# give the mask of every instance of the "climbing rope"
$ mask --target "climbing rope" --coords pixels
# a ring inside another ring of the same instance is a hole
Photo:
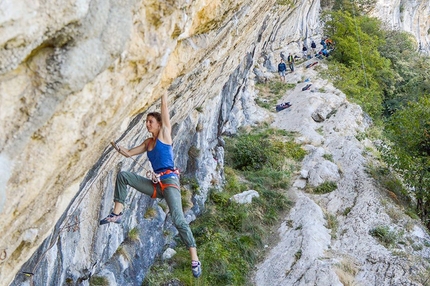
[[[30,277],[30,286],[34,286],[34,282],[33,280],[35,272],[49,250],[55,245],[64,229],[69,229],[82,221],[76,223],[69,223],[73,215],[82,202],[84,197],[88,194],[89,191],[92,187],[93,183],[97,181],[101,173],[98,173],[95,178],[90,184],[77,201],[74,208],[66,218],[60,227],[55,227],[53,236],[50,243],[47,248],[40,256],[33,268],[29,271],[24,271],[21,273],[29,277]],[[106,161],[105,165],[107,165],[114,156],[112,156]]]
[[[35,272],[49,250],[55,245],[59,238],[63,230],[68,229],[77,225],[83,221],[82,220],[72,223],[70,221],[76,211],[82,202],[84,197],[86,196],[94,183],[94,182],[98,181],[99,177],[102,173],[98,173],[94,179],[86,189],[77,201],[74,208],[66,218],[60,227],[56,227],[50,243],[45,251],[41,254],[34,267],[29,271],[24,271],[21,273],[31,278],[30,279],[30,286],[34,286],[34,282],[33,280]],[[141,167],[145,172],[147,178],[151,179],[154,184],[160,183],[160,176],[151,170],[149,170],[146,168],[135,159],[131,157],[127,157],[132,159],[134,163]],[[111,142],[111,144],[115,150],[117,150],[120,155],[120,148],[115,142]],[[112,156],[106,161],[105,165],[109,165],[108,164],[114,156]]]
[[[145,174],[148,179],[151,179],[154,184],[159,183],[160,181],[160,176],[161,175],[157,174],[151,170],[146,169],[143,165],[137,162],[134,158],[130,157],[127,157],[131,159],[145,171]],[[121,152],[120,147],[114,142],[112,140],[111,144],[120,154]]]
[[[358,27],[357,23],[356,16],[355,4],[353,0],[352,0],[353,16],[355,26],[357,42],[358,42],[359,51],[361,59],[361,65],[363,70],[366,87],[367,88],[369,88],[368,85],[367,77],[366,72],[363,55],[360,38],[359,35],[358,31]]]

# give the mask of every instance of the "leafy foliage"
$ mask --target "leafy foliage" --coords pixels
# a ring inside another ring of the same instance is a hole
[[[378,20],[365,16],[354,16],[347,12],[339,11],[326,14],[326,23],[324,31],[335,43],[336,47],[331,53],[334,61],[336,61],[330,68],[326,74],[333,79],[335,85],[345,92],[353,101],[359,104],[372,116],[377,117],[381,114],[384,91],[390,84],[394,76],[391,67],[391,62],[379,54],[378,47],[384,44],[384,31],[380,29],[381,24]]]
[[[349,67],[336,62],[330,66],[330,70],[326,73],[332,77],[334,84],[346,94],[353,101],[363,107],[366,112],[373,116],[379,116],[382,112],[383,97],[378,83],[361,69],[359,66],[355,66]]]
[[[393,245],[397,242],[398,236],[396,232],[395,231],[391,231],[389,227],[387,226],[377,226],[369,231],[370,235],[371,235],[378,239],[385,247],[389,247]]]
[[[335,85],[346,93],[349,99],[361,105],[366,112],[377,122],[382,125],[384,132],[384,143],[379,145],[383,160],[388,164],[388,174],[378,174],[378,170],[370,171],[381,180],[381,184],[388,192],[407,205],[415,202],[416,212],[424,223],[430,228],[430,102],[429,98],[430,90],[430,59],[417,53],[417,44],[412,35],[404,32],[384,30],[382,25],[378,20],[356,13],[358,7],[343,0],[336,0],[333,7],[338,7],[336,11],[326,14],[325,18],[326,24],[324,31],[335,42],[335,46],[326,76],[332,79]],[[396,171],[397,177],[390,172]]]
[[[387,126],[387,130],[393,144],[387,148],[382,149],[385,160],[396,170],[401,174],[407,185],[411,188],[416,199],[416,204],[417,212],[421,219],[430,227],[430,128],[430,96],[424,96],[417,103],[410,102],[407,107],[394,113],[391,117]]]
[[[337,185],[336,182],[331,181],[327,181],[325,182],[324,182],[314,189],[314,193],[319,194],[324,194],[329,193],[337,189]]]
[[[423,57],[416,53],[416,43],[412,35],[405,32],[395,31],[387,31],[385,35],[386,42],[385,45],[379,47],[380,53],[391,61],[394,75],[390,88],[385,90],[384,115],[388,117],[411,101],[416,102],[421,97],[430,93],[430,59],[427,57]]]
[[[300,146],[287,138],[282,141],[278,141],[274,140],[276,136],[281,136],[272,129],[268,129],[268,130],[246,134],[242,134],[232,140],[226,140],[231,143],[227,148],[228,156],[226,156],[226,162],[235,169],[246,171],[256,171],[261,170],[265,166],[275,170],[281,170],[284,166],[287,158],[298,160],[302,160],[306,153]]]

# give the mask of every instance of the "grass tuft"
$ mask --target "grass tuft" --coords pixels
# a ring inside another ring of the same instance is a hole
[[[144,215],[145,220],[146,219],[150,219],[155,217],[157,213],[155,209],[156,208],[150,207],[148,208],[147,209]]]
[[[337,189],[337,185],[336,182],[331,181],[328,181],[324,182],[318,186],[314,188],[313,192],[316,194],[326,194],[331,192]]]
[[[132,241],[136,241],[139,240],[139,230],[136,226],[135,228],[131,229],[128,234],[128,238]]]
[[[287,90],[292,89],[297,85],[293,84],[288,84],[281,82],[278,80],[274,80],[266,83],[256,83],[256,87],[259,91],[259,96],[255,100],[256,104],[266,109],[274,112],[277,103],[285,94]]]
[[[380,187],[386,190],[388,196],[392,198],[394,202],[405,207],[408,207],[412,205],[411,197],[408,191],[403,185],[402,181],[397,177],[395,173],[390,170],[389,168],[369,165],[366,170],[378,183]]]
[[[109,282],[108,282],[107,278],[99,276],[92,276],[90,279],[90,286],[109,286]]]
[[[389,227],[387,226],[377,226],[369,231],[369,234],[376,238],[387,248],[394,245],[397,241],[398,240],[398,236],[396,232],[395,231],[391,231]]]

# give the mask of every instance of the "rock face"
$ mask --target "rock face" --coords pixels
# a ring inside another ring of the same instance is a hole
[[[366,130],[371,123],[362,112],[360,107],[348,102],[343,94],[326,81],[319,79],[314,70],[307,70],[304,63],[301,67],[297,67],[295,73],[313,81],[313,89],[306,91],[300,90],[305,83],[299,83],[294,90],[289,92],[280,101],[290,101],[293,105],[288,109],[277,114],[272,126],[300,133],[299,141],[305,143],[308,154],[302,162],[302,169],[289,192],[289,197],[295,201],[295,205],[278,230],[279,242],[273,245],[265,260],[257,268],[254,279],[255,285],[426,285],[425,279],[420,278],[426,271],[430,250],[427,242],[430,238],[425,229],[418,220],[414,220],[407,216],[385,190],[380,190],[377,183],[366,170],[370,164],[375,164],[371,142],[358,140],[357,135]],[[396,236],[394,246],[386,247],[370,234],[376,227],[386,227]],[[326,194],[313,194],[305,189],[320,186],[325,182],[335,182],[337,186],[335,190]],[[313,120],[313,114],[322,109],[331,110],[320,114],[326,114],[320,122]],[[294,76],[286,77],[292,83],[296,83]]]
[[[98,220],[111,210],[115,176],[122,169],[144,174],[149,167],[145,155],[137,157],[135,161],[121,157],[108,144],[113,139],[123,146],[130,147],[138,144],[148,136],[144,124],[145,113],[159,109],[159,96],[166,91],[170,100],[174,142],[175,164],[184,174],[195,177],[200,185],[200,194],[193,197],[194,206],[185,213],[191,222],[204,206],[207,189],[214,184],[222,182],[223,151],[221,133],[235,133],[239,126],[253,123],[268,117],[254,103],[254,68],[269,74],[275,70],[280,53],[299,53],[303,39],[319,35],[319,18],[320,2],[311,0],[293,1],[290,6],[279,5],[274,1],[225,0],[221,1],[153,1],[149,0],[69,1],[41,1],[7,0],[0,3],[0,97],[0,232],[0,281],[6,285],[88,285],[89,278],[96,275],[104,277],[113,285],[140,285],[148,268],[165,247],[171,244],[176,231],[172,226],[162,201],[154,201],[130,189],[124,224],[99,227]],[[311,146],[320,146],[325,139],[312,129],[303,132]],[[328,176],[333,176],[334,165],[319,161]],[[308,176],[319,183],[310,166]],[[382,256],[371,258],[383,263]],[[29,276],[22,275],[22,271],[34,273]],[[317,116],[327,116],[324,109]]]
[[[385,22],[389,28],[403,30],[408,32],[415,36],[420,51],[428,55],[430,51],[430,35],[429,31],[430,25],[430,6],[428,1],[424,1],[416,0],[418,1],[402,0],[391,1],[383,0],[378,0],[375,7],[371,12],[371,14],[379,18]]]

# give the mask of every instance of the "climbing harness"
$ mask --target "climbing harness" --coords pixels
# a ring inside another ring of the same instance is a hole
[[[146,177],[152,181],[153,185],[153,193],[150,198],[156,198],[157,192],[157,185],[160,185],[161,191],[163,194],[166,187],[173,187],[179,190],[180,190],[178,186],[175,184],[163,184],[160,178],[164,175],[171,174],[176,174],[179,178],[180,174],[179,170],[175,168],[175,169],[171,170],[169,169],[163,172],[157,173],[151,170],[146,169],[143,165],[137,162],[134,158],[130,157],[128,158],[130,158],[138,165],[144,169]],[[115,142],[111,142],[112,146],[120,153],[120,148]]]
[[[179,178],[180,173],[178,169],[174,168],[176,169],[171,170],[169,169],[163,172],[161,172],[157,174],[154,173],[156,177],[158,183],[159,181],[160,183],[160,177],[161,177],[168,174],[172,174],[172,173],[177,175]]]
[[[161,180],[160,179],[161,176],[173,173],[174,174],[175,174],[179,177],[180,174],[178,169],[175,169],[171,170],[167,170],[163,172],[157,174],[153,172],[152,171],[153,179],[152,178],[153,186],[153,193],[151,197],[152,198],[156,198],[156,188],[157,184],[159,184],[161,189],[161,192],[164,193],[165,188],[169,187],[173,187],[179,190],[180,190],[178,186],[175,184],[163,184]]]

